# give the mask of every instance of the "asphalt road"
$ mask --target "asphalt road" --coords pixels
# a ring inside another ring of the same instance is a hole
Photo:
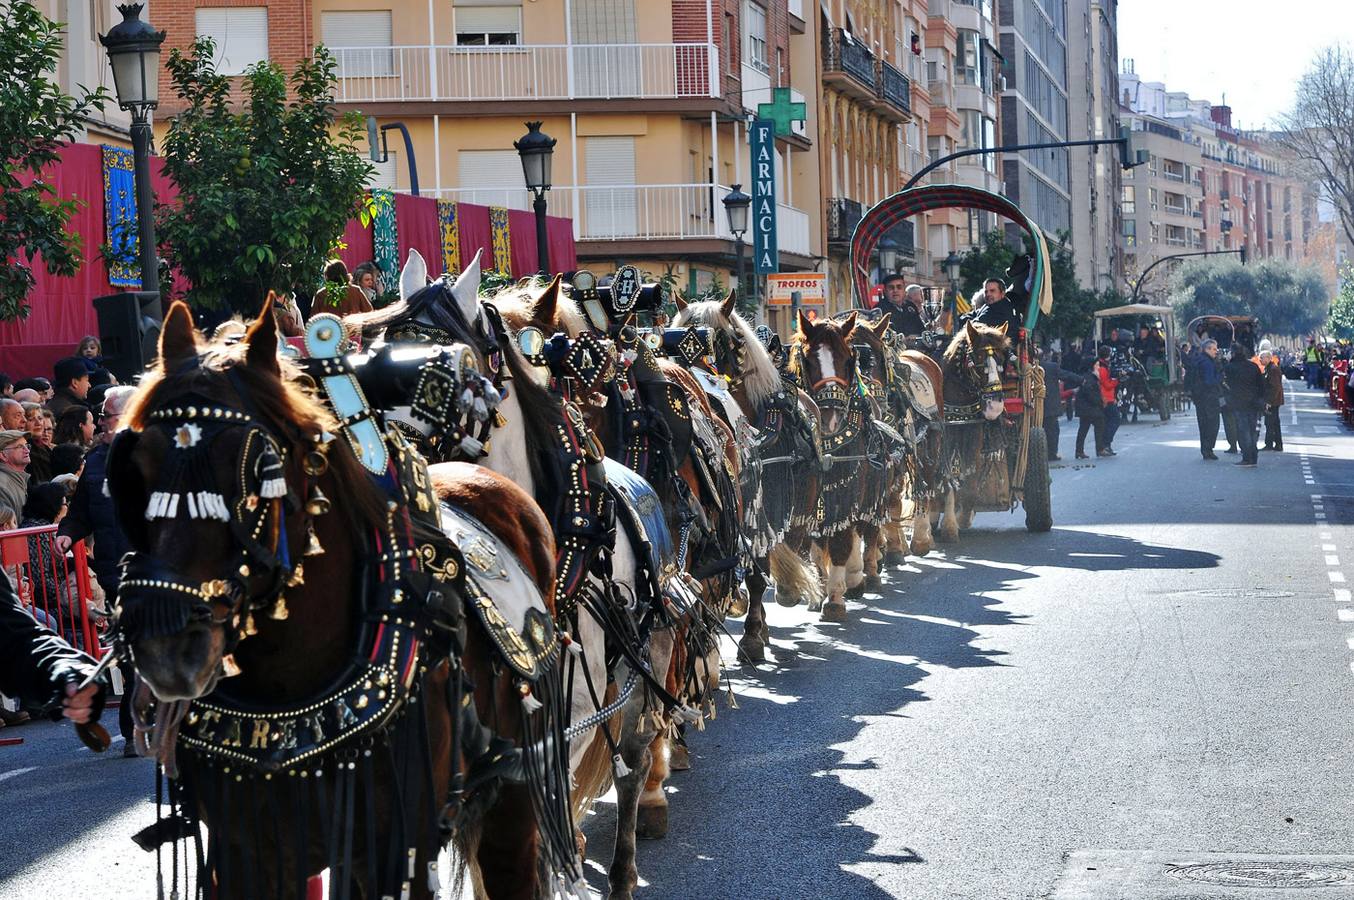
[[[846,625],[823,625],[804,609],[770,610],[776,663],[731,672],[741,709],[727,709],[692,739],[693,770],[672,776],[670,836],[640,845],[641,897],[758,900],[765,898],[1146,898],[1287,897],[1283,883],[1334,884],[1302,896],[1354,897],[1354,862],[1336,855],[1354,848],[1354,784],[1345,753],[1354,742],[1354,613],[1342,564],[1354,560],[1354,442],[1316,395],[1299,388],[1284,411],[1287,453],[1263,454],[1256,470],[1200,459],[1191,415],[1121,428],[1116,458],[1054,469],[1054,532],[1026,535],[1021,514],[981,514],[959,543],[893,574],[883,594],[852,605]],[[126,836],[151,820],[153,784],[148,763],[91,756],[62,725],[36,724],[0,731],[25,743],[0,750],[0,898],[153,898],[152,862]],[[604,802],[589,821],[591,881],[603,888],[612,809]],[[1250,854],[1244,868],[1217,875],[1236,854]],[[1072,435],[1064,428],[1062,451],[1070,459]]]

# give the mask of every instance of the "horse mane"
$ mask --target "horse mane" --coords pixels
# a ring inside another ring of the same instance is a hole
[[[219,397],[228,371],[259,420],[286,451],[290,461],[297,461],[314,446],[313,438],[325,432],[339,434],[338,422],[322,403],[303,386],[301,369],[289,359],[278,357],[281,378],[246,363],[247,343],[214,341],[198,347],[197,365],[168,372],[163,360],[142,379],[124,414],[124,421],[138,432],[148,426],[150,414],[178,396],[193,393],[210,398]],[[387,499],[342,439],[334,441],[338,451],[329,453],[330,470],[344,489],[347,502],[335,505],[347,515],[355,529],[380,529],[386,525]]]
[[[720,302],[711,300],[691,303],[679,313],[674,321],[674,326],[683,327],[693,324],[703,325],[712,329],[737,331],[744,343],[746,350],[745,358],[749,364],[749,371],[742,373],[744,387],[753,406],[758,408],[782,389],[780,374],[771,358],[751,327],[743,317],[735,311],[727,317],[722,311]]]
[[[979,340],[979,345],[994,344],[1003,349],[1009,345],[1009,338],[1001,333],[997,329],[980,322],[968,322],[964,327],[960,327],[943,354],[944,362],[950,367],[958,364],[960,356],[968,344],[968,328],[972,327]]]

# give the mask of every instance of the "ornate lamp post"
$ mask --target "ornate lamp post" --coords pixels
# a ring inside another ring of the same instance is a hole
[[[547,204],[545,193],[551,189],[551,162],[556,140],[540,131],[541,121],[525,123],[529,132],[513,144],[521,158],[526,184],[534,196],[534,209],[537,233],[539,274],[546,276],[550,273],[549,251],[547,237]]]
[[[899,254],[898,246],[891,236],[887,235],[880,240],[878,248],[880,279],[897,271],[898,258]]]
[[[744,260],[745,246],[742,238],[748,228],[750,207],[752,200],[751,196],[741,190],[741,184],[734,184],[729,192],[722,200],[727,215],[729,230],[734,235],[736,243],[736,276],[738,280],[740,298],[746,300],[748,295],[744,273]]]
[[[956,295],[958,290],[961,266],[961,259],[952,249],[942,263],[942,267],[950,284],[951,292]]]
[[[150,24],[140,19],[141,3],[131,3],[117,7],[125,18],[99,39],[108,53],[120,108],[132,114],[131,137],[133,146],[137,209],[141,291],[158,293],[159,287],[156,246],[152,212],[154,197],[151,184],[149,164],[152,136],[149,115],[158,105],[158,80],[160,47],[166,32],[156,32]],[[153,309],[145,310],[158,321],[162,317],[157,299]]]

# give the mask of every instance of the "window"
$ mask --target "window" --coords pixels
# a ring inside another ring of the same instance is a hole
[[[339,77],[394,75],[392,43],[392,15],[390,10],[376,11],[323,11],[322,16],[322,39],[324,44],[335,53]]]
[[[764,73],[770,73],[767,48],[767,25],[765,8],[750,0],[745,3],[743,20],[744,28],[744,59],[746,64]]]
[[[196,33],[198,37],[209,37],[214,41],[216,49],[216,66],[219,73],[225,75],[241,75],[251,66],[268,59],[268,24],[266,7],[205,7],[196,9]]]
[[[1136,187],[1128,184],[1122,187],[1122,213],[1127,216],[1135,214],[1136,210]]]
[[[458,182],[461,188],[456,198],[461,201],[481,205],[504,206],[515,209],[529,209],[529,193],[524,186],[521,161],[516,151],[511,149],[499,150],[460,150],[458,154]]]
[[[636,149],[634,136],[590,136],[585,139],[583,183],[589,187],[582,192],[585,199],[581,235],[586,238],[606,238],[633,237],[638,235],[638,214],[640,189],[636,187]]]
[[[955,73],[956,83],[975,85],[979,84],[979,74],[981,47],[979,34],[971,30],[959,29],[957,37],[955,59]]]
[[[1122,223],[1122,233],[1125,239],[1125,246],[1131,247],[1136,246],[1136,221],[1131,218],[1125,218]]]
[[[457,4],[454,10],[456,44],[460,46],[513,46],[521,43],[521,4],[489,6]]]
[[[734,18],[733,14],[726,13],[723,22],[721,47],[725,49],[724,56],[726,60],[726,74],[732,75],[736,74],[738,62],[736,53],[730,51],[732,35],[735,31]]]

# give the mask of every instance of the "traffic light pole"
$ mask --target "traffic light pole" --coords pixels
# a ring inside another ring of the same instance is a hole
[[[1167,261],[1185,258],[1219,255],[1239,255],[1242,263],[1245,264],[1247,260],[1247,249],[1243,247],[1231,250],[1199,251],[1174,254],[1162,257],[1156,260],[1144,270],[1142,274],[1135,283],[1131,299],[1134,303],[1138,302],[1142,285],[1146,282],[1148,274],[1156,267]]]
[[[1122,136],[1118,138],[1026,144],[986,148],[976,148],[956,152],[936,160],[919,170],[906,184],[904,189],[910,189],[920,182],[922,178],[937,168],[959,158],[981,155],[1044,149],[1063,149],[1076,147],[1118,145],[1122,148],[1127,148],[1129,139]],[[1130,164],[1128,151],[1124,150],[1121,162],[1124,168],[1130,168],[1141,163],[1135,161]]]

